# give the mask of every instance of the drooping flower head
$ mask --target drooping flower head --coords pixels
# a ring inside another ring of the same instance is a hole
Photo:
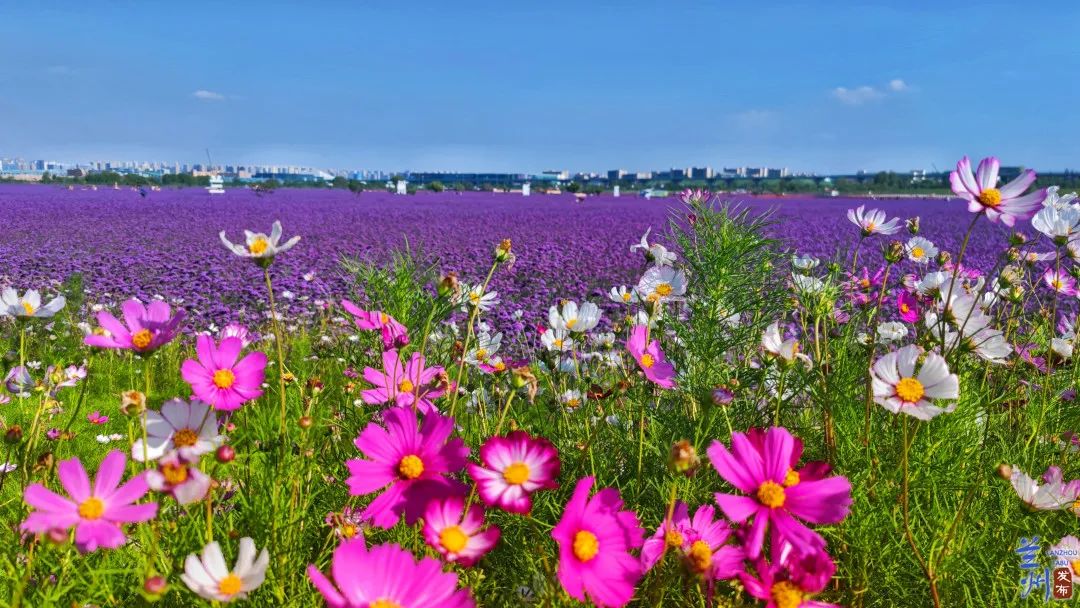
[[[163,301],[155,300],[147,306],[137,299],[133,298],[124,303],[121,308],[124,316],[124,324],[107,311],[100,311],[97,315],[98,323],[107,334],[91,333],[84,338],[84,344],[101,348],[129,350],[141,355],[152,353],[175,338],[186,315],[183,310],[179,310],[173,315],[170,306]]]
[[[798,339],[794,338],[783,339],[779,326],[779,322],[774,322],[766,328],[762,338],[762,347],[765,353],[778,359],[785,364],[791,364],[799,360],[809,369],[812,365],[812,360],[806,355],[800,352],[800,343]]]
[[[991,222],[1001,221],[1005,226],[1014,227],[1016,220],[1028,220],[1039,210],[1047,196],[1047,189],[1038,189],[1025,195],[1024,193],[1036,180],[1036,173],[1029,169],[1023,171],[1014,180],[999,188],[997,186],[1000,164],[996,157],[983,158],[973,176],[970,159],[966,155],[957,164],[957,169],[950,173],[950,185],[955,194],[968,202],[968,212],[979,214],[984,213]]]
[[[187,556],[181,578],[187,587],[202,598],[213,601],[229,603],[236,600],[245,599],[249,593],[257,588],[263,583],[269,562],[269,553],[264,547],[256,559],[257,549],[252,539],[244,536],[240,541],[235,567],[230,570],[227,565],[218,542],[214,541],[209,543],[204,547],[201,557],[191,554]]]
[[[40,294],[37,290],[27,290],[24,295],[20,297],[14,288],[7,288],[0,295],[0,316],[9,316],[21,319],[40,318],[47,318],[52,317],[66,305],[66,298],[61,294],[43,306]]]
[[[121,485],[126,459],[122,451],[112,451],[102,461],[92,486],[84,467],[78,457],[60,461],[57,467],[57,476],[68,497],[57,494],[37,483],[29,485],[24,492],[24,500],[35,509],[19,527],[33,533],[45,533],[55,530],[68,530],[75,527],[75,544],[81,552],[92,552],[99,548],[117,548],[127,541],[120,525],[146,521],[155,518],[158,507],[157,503],[133,504],[148,492],[145,473],[140,473]]]
[[[238,337],[224,338],[218,346],[210,336],[201,335],[197,337],[196,348],[198,359],[185,359],[181,369],[183,379],[191,385],[194,393],[198,399],[211,405],[214,409],[228,411],[239,409],[245,402],[259,398],[263,392],[261,388],[267,361],[266,355],[260,351],[252,352],[241,358],[242,342]]]
[[[451,438],[453,419],[432,412],[424,415],[418,431],[417,411],[411,408],[390,408],[384,412],[385,428],[373,422],[368,424],[354,442],[365,458],[348,460],[346,464],[351,474],[347,481],[352,495],[365,495],[381,491],[380,495],[366,507],[361,517],[379,527],[392,528],[404,513],[408,524],[412,524],[422,514],[428,500],[437,497],[462,493],[464,485],[446,476],[463,469],[470,450],[459,438]]]
[[[648,243],[648,237],[651,231],[651,226],[642,237],[640,243],[630,246],[630,252],[641,249],[647,262],[651,262],[656,266],[669,266],[675,263],[677,257],[675,253],[669,251],[660,243]]]
[[[720,476],[746,496],[716,493],[715,499],[727,517],[738,524],[753,517],[745,547],[748,557],[753,560],[760,554],[766,531],[771,523],[774,532],[804,551],[825,547],[825,540],[798,520],[803,520],[816,524],[838,523],[847,515],[851,501],[851,485],[845,477],[833,476],[810,480],[792,474],[792,456],[796,439],[783,427],[773,427],[765,431],[761,450],[743,433],[733,433],[731,451],[718,441],[714,441],[708,450],[709,457]]]
[[[409,342],[407,328],[391,316],[381,311],[367,311],[363,310],[349,300],[342,300],[341,305],[352,317],[357,328],[365,331],[376,330],[380,331],[381,336],[385,350],[405,347]]]
[[[669,389],[675,386],[674,378],[675,372],[674,366],[666,360],[658,340],[647,341],[648,328],[643,325],[635,325],[626,344],[628,350],[637,362],[647,379],[651,381],[662,388]]]
[[[458,575],[443,571],[440,561],[425,557],[417,561],[411,553],[394,544],[379,545],[368,549],[362,537],[342,543],[335,549],[331,568],[333,583],[313,564],[308,566],[308,575],[330,608],[474,608],[475,604],[467,589],[457,590]]]
[[[555,482],[561,467],[557,449],[547,440],[541,437],[533,438],[523,431],[515,431],[504,437],[491,437],[480,449],[481,464],[469,463],[468,472],[476,483],[479,495],[486,505],[503,509],[509,512],[524,514],[530,512],[532,505],[531,495],[536,491],[558,487]]]
[[[280,221],[275,221],[272,226],[272,230],[269,236],[263,233],[254,233],[245,229],[245,245],[235,244],[228,240],[225,231],[220,231],[219,236],[223,244],[236,255],[253,260],[261,265],[266,265],[272,262],[275,256],[286,251],[294,246],[301,240],[301,236],[294,236],[283,244],[279,244],[282,234],[282,226]]]
[[[478,505],[471,505],[466,515],[464,497],[456,495],[430,500],[424,512],[424,522],[422,532],[427,543],[438,551],[447,562],[457,563],[466,567],[470,566],[495,546],[500,536],[500,529],[495,526],[484,527],[483,509]]]
[[[635,586],[642,575],[641,562],[628,551],[642,546],[644,533],[634,512],[622,510],[623,502],[617,489],[604,487],[590,499],[589,494],[594,482],[593,476],[579,480],[559,522],[550,533],[558,544],[560,559],[557,574],[563,589],[572,597],[582,602],[589,601],[603,607],[620,607],[626,605],[633,596]]]
[[[443,395],[449,387],[440,380],[445,370],[440,366],[426,367],[426,359],[418,352],[414,352],[407,364],[402,364],[397,350],[387,350],[382,354],[383,370],[366,367],[362,375],[366,381],[372,384],[373,388],[362,391],[361,397],[365,403],[375,405],[393,402],[400,407],[409,407],[415,405],[423,413],[437,411],[432,401]]]
[[[933,404],[931,400],[954,400],[959,398],[959,381],[957,375],[950,373],[945,359],[939,354],[932,352],[926,354],[917,374],[915,369],[923,350],[918,345],[908,345],[879,358],[871,370],[873,395],[876,402],[892,413],[903,413],[922,420],[928,420],[940,414],[952,412],[957,407],[955,403],[943,408]]]

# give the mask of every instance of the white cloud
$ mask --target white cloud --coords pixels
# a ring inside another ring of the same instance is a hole
[[[865,85],[850,89],[845,87],[836,87],[832,92],[833,97],[843,103],[850,105],[861,105],[861,104],[882,99],[886,94],[871,86]]]
[[[890,90],[896,92],[906,91],[909,87],[905,81],[901,79],[892,79],[888,85]]]
[[[192,96],[199,100],[208,101],[222,101],[226,99],[225,95],[208,90],[200,89],[192,93]]]

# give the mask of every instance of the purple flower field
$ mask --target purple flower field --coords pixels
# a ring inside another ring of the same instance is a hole
[[[48,186],[2,186],[0,192],[3,227],[0,254],[6,272],[0,283],[24,289],[54,284],[82,271],[90,303],[113,307],[132,295],[147,301],[158,296],[183,305],[194,314],[193,328],[239,319],[255,321],[261,313],[262,285],[259,268],[238,262],[217,238],[223,228],[233,240],[242,240],[244,228],[267,232],[275,219],[282,220],[285,236],[302,235],[302,242],[274,265],[275,285],[288,314],[295,316],[313,310],[316,303],[348,295],[352,285],[338,265],[343,256],[380,260],[406,242],[438,261],[442,271],[456,270],[465,282],[478,282],[489,267],[493,245],[510,237],[518,260],[512,272],[498,272],[491,285],[507,305],[499,306],[496,324],[508,323],[514,310],[524,310],[523,323],[539,322],[549,306],[562,298],[590,298],[602,304],[611,286],[634,282],[647,263],[629,249],[649,227],[662,233],[671,214],[681,212],[675,199],[647,200],[636,197],[591,197],[579,204],[569,195],[421,193],[406,197],[369,192],[358,195],[339,190],[282,190],[261,197],[241,189],[213,198],[200,189],[154,191],[145,198],[130,190],[69,191]],[[864,203],[898,217],[922,216],[922,235],[955,254],[967,220],[963,202],[931,200],[877,201],[839,199],[735,197],[754,210],[775,210],[773,233],[790,249],[826,259],[857,240],[858,229],[845,219],[846,210]],[[964,261],[988,271],[1008,234],[1000,224],[981,223],[976,229]],[[880,248],[888,239],[868,239],[859,259],[880,264]]]

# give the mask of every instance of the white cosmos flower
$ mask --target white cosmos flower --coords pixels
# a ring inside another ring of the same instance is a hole
[[[894,322],[885,322],[878,325],[877,330],[878,342],[882,344],[886,344],[899,341],[906,337],[909,332],[905,323],[892,321]]]
[[[1060,195],[1060,186],[1052,186],[1047,188],[1047,195],[1043,202],[1044,207],[1062,208],[1071,205],[1075,205],[1074,201],[1079,197],[1076,192]]]
[[[882,357],[874,364],[871,371],[874,400],[892,413],[903,413],[922,420],[928,420],[940,414],[952,412],[956,406],[955,402],[944,408],[932,404],[931,399],[956,400],[959,396],[959,383],[957,375],[950,373],[945,359],[936,353],[928,353],[916,375],[915,368],[923,349],[916,345],[909,345]]]
[[[631,252],[641,249],[644,253],[647,260],[651,261],[657,266],[667,266],[675,263],[677,256],[673,253],[668,251],[663,245],[657,243],[649,244],[648,237],[651,231],[651,226],[642,237],[640,243],[630,246]]]
[[[596,327],[600,319],[600,311],[598,306],[590,302],[585,302],[579,307],[575,301],[565,301],[560,308],[552,305],[549,310],[549,326],[554,329],[563,329],[575,332],[587,332]]]
[[[485,332],[478,334],[477,344],[475,348],[471,349],[465,358],[466,362],[472,365],[478,365],[490,361],[494,355],[498,352],[501,346],[502,333],[498,333],[491,335]]]
[[[782,336],[779,329],[779,322],[773,322],[766,330],[763,335],[762,342],[762,346],[767,353],[780,358],[787,363],[792,363],[797,359],[802,361],[808,370],[812,365],[812,362],[808,356],[799,352],[799,341],[793,338],[783,340]]]
[[[578,390],[568,390],[560,395],[559,396],[559,402],[565,407],[567,411],[572,412],[576,411],[585,403],[585,396]]]
[[[616,340],[616,335],[611,332],[603,332],[601,333],[593,334],[591,337],[592,342],[596,347],[601,348],[608,349],[613,347]]]
[[[900,219],[896,218],[886,221],[886,214],[883,210],[873,209],[869,211],[864,211],[866,206],[862,205],[856,209],[847,211],[847,216],[850,221],[861,229],[862,234],[865,238],[876,234],[887,235],[894,234],[899,231],[901,226]]]
[[[619,286],[617,287],[612,287],[608,294],[608,298],[612,301],[621,304],[632,304],[638,302],[638,298],[635,291],[625,286]]]
[[[656,266],[647,270],[638,283],[636,290],[641,299],[648,302],[665,302],[680,299],[685,295],[687,287],[686,272],[667,266]]]
[[[936,297],[941,291],[942,285],[951,280],[952,274],[942,271],[928,273],[915,284],[915,288],[920,295],[928,297]]]
[[[1077,238],[1080,228],[1080,208],[1069,205],[1059,207],[1053,206],[1045,206],[1034,215],[1031,221],[1032,227],[1048,237],[1058,246],[1064,245]]]
[[[1071,358],[1073,353],[1074,347],[1072,341],[1064,338],[1053,338],[1051,341],[1051,348],[1054,353],[1066,360]]]
[[[493,291],[483,292],[483,287],[478,285],[473,287],[462,290],[459,299],[462,312],[469,312],[475,305],[481,312],[485,312],[495,307],[500,301],[497,291]]]
[[[815,295],[821,293],[826,286],[822,280],[812,276],[799,274],[793,274],[792,279],[795,291],[802,295]]]
[[[201,455],[212,451],[222,444],[224,437],[218,434],[216,415],[208,405],[194,399],[190,404],[181,399],[173,399],[162,405],[160,412],[150,410],[146,412],[146,430],[145,455],[148,460],[156,460],[175,450],[186,461],[195,461]],[[140,437],[132,445],[132,459],[141,463],[144,459],[144,440]]]
[[[916,236],[910,239],[905,246],[905,251],[909,259],[914,262],[921,264],[926,264],[938,254],[939,250],[932,242],[925,238]]]
[[[295,236],[281,245],[282,227],[280,221],[275,221],[272,226],[271,234],[257,233],[245,229],[245,245],[233,244],[226,236],[225,230],[220,232],[219,236],[223,244],[235,254],[242,257],[258,260],[271,260],[278,254],[289,250],[301,240],[301,236]]]
[[[27,290],[24,295],[20,297],[15,289],[7,288],[0,295],[0,316],[8,316],[26,318],[48,318],[53,316],[65,306],[67,300],[63,295],[59,295],[43,306],[40,294],[37,290]]]
[[[1023,256],[1024,261],[1030,264],[1053,261],[1057,259],[1057,255],[1055,251],[1051,251],[1042,253],[1030,251]]]
[[[792,256],[792,264],[794,268],[803,271],[808,271],[814,269],[820,264],[820,260],[808,255],[801,255],[797,254]]]
[[[194,554],[187,555],[185,566],[181,579],[193,592],[207,600],[225,602],[246,598],[248,593],[259,587],[264,580],[269,561],[269,555],[265,547],[256,559],[257,550],[253,540],[248,537],[240,538],[235,568],[231,570],[227,566],[219,545],[216,541],[208,543],[203,549],[201,559]]]
[[[1066,491],[1064,481],[1058,476],[1053,476],[1046,484],[1039,484],[1037,480],[1030,477],[1017,466],[1013,465],[1010,480],[1012,486],[1021,500],[1030,507],[1036,510],[1062,510],[1070,507],[1073,502]]]
[[[572,350],[574,346],[574,342],[565,329],[558,329],[550,328],[542,334],[541,341],[547,350],[558,352],[567,352]]]

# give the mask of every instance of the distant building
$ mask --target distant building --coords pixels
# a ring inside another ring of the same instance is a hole
[[[701,168],[695,167],[690,170],[690,177],[695,180],[706,180],[714,178],[714,170],[710,167],[703,167]]]
[[[724,177],[747,177],[747,167],[735,167],[733,168],[723,168],[722,173]]]
[[[769,178],[784,178],[789,176],[789,170],[786,168],[768,168],[766,176]]]
[[[627,174],[626,170],[618,169],[616,170],[609,170],[607,173],[607,179],[614,182],[623,179]]]

